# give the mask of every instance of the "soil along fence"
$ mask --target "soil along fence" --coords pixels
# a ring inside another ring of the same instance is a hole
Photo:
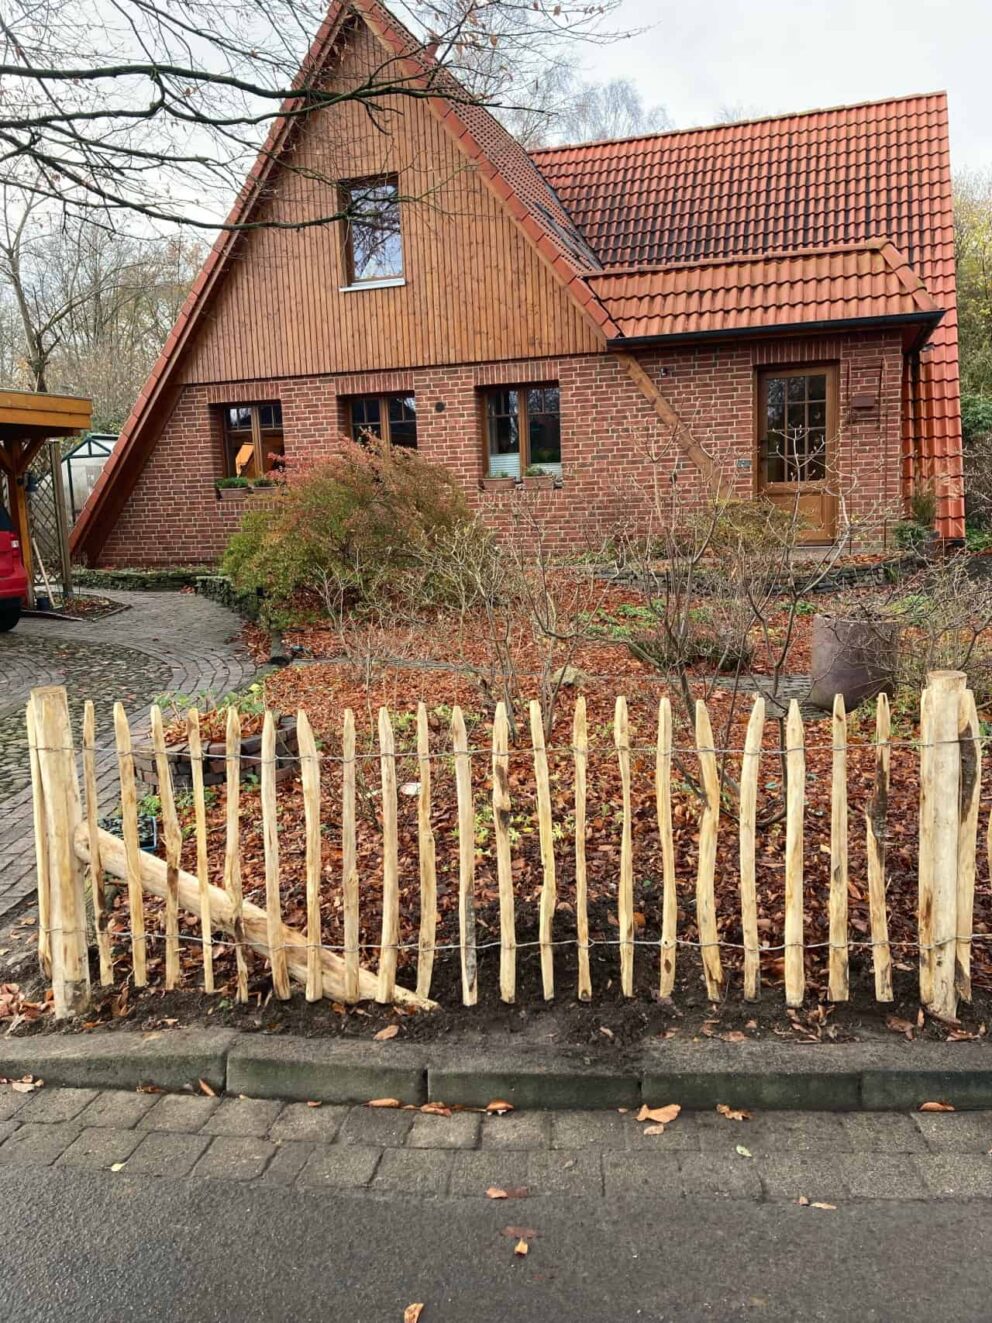
[[[416,753],[396,753],[395,722],[385,707],[378,714],[376,834],[380,853],[381,927],[375,970],[360,964],[359,922],[362,905],[354,716],[346,710],[333,815],[340,820],[342,943],[333,947],[322,940],[322,760],[306,712],[296,720],[305,825],[305,929],[298,932],[284,922],[278,805],[278,717],[266,711],[257,762],[264,857],[264,908],[244,898],[242,883],[242,741],[239,715],[227,710],[223,886],[210,883],[203,749],[198,712],[188,712],[186,732],[196,872],[181,868],[183,839],[160,712],[153,708],[149,748],[157,769],[164,859],[140,849],[134,746],[126,714],[118,703],[114,720],[122,815],[120,838],[98,825],[94,708],[87,702],[83,722],[82,794],[65,689],[34,689],[27,710],[38,871],[39,959],[52,984],[56,1016],[76,1015],[90,1005],[90,940],[102,985],[114,983],[105,878],[124,884],[128,896],[129,933],[132,979],[138,988],[148,983],[146,896],[164,901],[165,988],[180,982],[180,910],[199,928],[204,990],[214,991],[213,944],[216,936],[236,951],[238,1000],[248,1000],[248,948],[269,961],[274,996],[287,999],[295,982],[310,1000],[374,1001],[429,1009],[437,938],[438,855],[431,771],[440,762],[452,770],[457,858],[458,941],[462,1002],[471,1007],[478,998],[476,818],[483,806],[491,813],[499,934],[499,995],[508,1003],[517,998],[519,890],[514,881],[516,834],[509,809],[521,792],[511,776],[507,712],[498,704],[488,746],[470,748],[463,713],[455,707],[444,752],[431,748],[425,705],[417,710]],[[616,899],[616,971],[623,996],[634,993],[635,931],[634,882],[637,857],[647,831],[660,854],[659,941],[653,944],[659,994],[672,995],[679,947],[698,945],[707,995],[717,1000],[726,990],[716,899],[717,842],[724,802],[709,711],[697,703],[693,748],[675,748],[669,699],[659,701],[656,742],[649,749],[654,770],[654,821],[646,824],[631,803],[632,751],[626,698],[617,698],[611,736],[619,773],[618,858],[587,860],[589,745],[585,698],[576,699],[569,760],[569,813],[573,816],[577,997],[591,999],[588,888],[608,868]],[[934,672],[920,700],[917,942],[921,1000],[936,1016],[954,1018],[959,996],[969,1001],[981,771],[981,741],[975,703],[962,672]],[[804,827],[806,823],[807,735],[795,701],[785,724],[785,833],[782,954],[786,1005],[801,1006],[805,992]],[[759,997],[761,959],[771,948],[759,940],[756,858],[765,702],[755,699],[739,764],[737,861],[744,999]],[[849,998],[849,818],[847,717],[838,696],[831,724],[828,996],[837,1002]],[[530,766],[540,859],[536,940],[544,999],[565,991],[555,969],[557,868],[562,861],[554,810],[562,811],[560,767],[553,793],[546,737],[539,705],[530,709]],[[876,708],[874,782],[864,821],[870,929],[870,946],[876,1000],[893,1001],[885,848],[891,750],[888,701],[883,694]],[[694,891],[698,943],[680,936],[673,820],[673,769],[691,756],[698,770],[699,826]],[[398,983],[402,899],[397,805],[400,793],[416,796],[417,968],[414,990]],[[399,787],[398,758],[415,759],[419,781]]]

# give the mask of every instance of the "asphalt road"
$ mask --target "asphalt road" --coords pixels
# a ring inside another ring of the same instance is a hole
[[[628,1320],[878,1320],[987,1319],[992,1316],[989,1244],[992,1212],[985,1202],[918,1201],[853,1204],[827,1212],[787,1204],[629,1199],[622,1202],[555,1198],[479,1203],[462,1199],[392,1199],[217,1181],[143,1179],[100,1171],[14,1168],[1,1171],[0,1317],[8,1322],[115,1323],[126,1320],[232,1321],[401,1323],[407,1304],[424,1301],[422,1323],[586,1323],[624,1323]],[[508,1223],[533,1230],[528,1257],[516,1258]]]

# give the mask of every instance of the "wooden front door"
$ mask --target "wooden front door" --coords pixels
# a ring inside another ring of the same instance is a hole
[[[757,492],[798,520],[798,541],[811,544],[832,543],[836,532],[836,476],[835,451],[838,419],[836,366],[827,366],[766,370],[759,375],[757,430]]]

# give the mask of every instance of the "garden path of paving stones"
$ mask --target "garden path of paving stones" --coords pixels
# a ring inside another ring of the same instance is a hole
[[[112,707],[119,698],[138,728],[142,728],[151,698],[165,690],[219,695],[248,683],[256,668],[238,640],[239,620],[232,612],[214,602],[186,593],[114,592],[104,594],[129,609],[97,620],[69,621],[24,618],[15,630],[0,636],[0,917],[17,907],[34,888],[34,849],[31,831],[30,779],[23,709],[31,688],[51,683],[67,686],[77,739],[84,700],[93,699],[97,720],[97,779],[105,813],[112,810],[116,801],[116,775],[113,751]]]
[[[0,1085],[0,1166],[69,1167],[123,1171],[132,1175],[258,1181],[394,1195],[485,1198],[490,1187],[507,1192],[508,1221],[528,1220],[517,1198],[647,1196],[837,1204],[863,1200],[992,1199],[992,1114],[985,1112],[943,1114],[764,1112],[740,1123],[713,1112],[684,1112],[659,1135],[646,1134],[632,1112],[515,1112],[500,1116],[458,1111],[446,1117],[410,1110],[279,1102],[272,1100],[47,1087],[28,1095]]]

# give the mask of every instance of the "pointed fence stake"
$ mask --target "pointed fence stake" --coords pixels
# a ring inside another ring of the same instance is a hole
[[[475,899],[475,829],[470,756],[468,752],[467,733],[461,707],[455,706],[452,713],[451,727],[454,756],[458,817],[459,871],[459,924],[463,1004],[468,1007],[477,1003],[477,965]]]
[[[500,991],[503,1002],[514,1003],[516,994],[516,951],[515,918],[510,831],[511,798],[509,788],[509,726],[505,702],[497,703],[492,732],[493,815],[500,912]]]
[[[742,930],[744,949],[744,998],[750,1002],[759,999],[760,981],[760,967],[755,860],[757,791],[765,717],[765,700],[759,693],[755,697],[746,732],[740,782],[739,845]]]
[[[703,806],[700,823],[696,893],[697,922],[707,997],[713,1002],[721,997],[723,977],[715,905],[714,882],[720,812],[720,786],[711,723],[705,703],[702,699],[696,701],[696,741],[703,791]]]
[[[320,890],[321,886],[321,814],[320,762],[312,727],[306,712],[300,709],[297,716],[297,738],[299,750],[304,807],[306,850],[305,862],[307,914],[307,970],[305,996],[310,1003],[322,998],[322,975],[320,958],[321,932]]]
[[[959,716],[961,761],[961,800],[958,861],[956,980],[960,996],[969,1003],[972,999],[971,968],[971,935],[973,931],[978,823],[981,797],[982,744],[974,693],[966,689],[962,696]]]
[[[161,709],[153,703],[150,713],[150,729],[157,776],[166,859],[168,873],[165,921],[165,989],[174,990],[180,978],[180,948],[178,922],[178,874],[181,862],[182,836],[175,804],[171,771],[166,749]]]
[[[420,925],[418,943],[417,994],[425,998],[429,997],[435,956],[437,917],[436,847],[431,818],[432,781],[429,725],[426,704],[420,701],[417,712],[417,748],[419,777],[418,800],[418,851],[420,898]]]
[[[140,870],[140,848],[134,762],[131,734],[125,710],[119,701],[114,706],[114,722],[121,796],[122,831],[127,867],[126,881],[128,895],[134,987],[140,988],[147,985],[147,958],[143,898]]]
[[[33,699],[29,698],[26,710],[26,723],[33,794],[32,798],[33,826],[36,854],[38,905],[38,954],[40,970],[44,978],[52,979],[51,928],[51,885],[44,797],[39,758],[36,728],[36,714]]]
[[[847,719],[843,695],[837,694],[834,700],[832,722],[831,838],[830,852],[828,998],[832,1001],[847,1001],[849,996],[848,877]]]
[[[929,1010],[944,1021],[956,1018],[958,996],[955,975],[957,956],[958,853],[960,822],[961,755],[959,739],[959,711],[967,678],[961,671],[937,671],[928,675],[928,690],[932,704],[932,779],[934,788],[930,845],[932,858],[933,981]]]
[[[586,699],[584,695],[579,695],[576,700],[573,722],[573,742],[575,777],[575,848],[578,979],[577,995],[581,1001],[590,1001],[592,994],[590,963],[586,846],[587,778],[588,749]]]
[[[264,714],[261,747],[261,798],[265,871],[266,908],[269,940],[269,956],[274,992],[277,999],[286,1000],[290,997],[290,986],[286,955],[282,939],[283,922],[280,891],[279,872],[278,815],[276,788],[276,722],[273,712],[267,708]]]
[[[615,703],[614,728],[614,740],[617,751],[621,778],[622,810],[620,869],[618,888],[618,923],[621,993],[627,997],[633,997],[634,961],[633,875],[631,803],[630,742],[626,697],[618,696]]]
[[[663,881],[659,992],[662,997],[670,997],[674,988],[676,967],[678,907],[672,814],[672,778],[673,732],[670,700],[666,694],[659,700],[657,750],[655,784],[656,798],[656,811],[661,848]]]
[[[90,990],[83,867],[74,844],[77,831],[83,828],[82,815],[66,689],[52,686],[32,690],[30,700],[34,715],[49,870],[53,1000],[56,1019],[84,1012],[90,1004]]]
[[[541,707],[537,700],[531,700],[529,712],[535,772],[540,844],[543,876],[539,915],[539,942],[544,1000],[554,999],[553,922],[557,893],[549,772]]]
[[[882,692],[877,697],[876,720],[875,782],[871,798],[866,808],[866,846],[871,938],[876,1001],[890,1003],[893,999],[891,950],[889,942],[886,906],[886,824],[890,782],[891,747],[890,742],[890,710],[887,696]]]
[[[199,907],[202,949],[204,990],[209,994],[215,991],[213,963],[212,927],[210,907],[210,896],[203,759],[198,710],[192,707],[187,713],[187,740],[189,752],[193,798],[196,851],[196,873],[199,890]]]
[[[345,978],[345,1000],[351,1003],[357,1001],[359,996],[360,919],[359,908],[359,881],[357,864],[356,785],[356,742],[354,713],[350,708],[345,710],[343,720],[342,757],[342,871]]]
[[[381,1004],[391,1004],[395,997],[399,934],[399,881],[397,781],[394,734],[389,711],[385,706],[379,708],[378,725],[382,795],[383,859],[382,920],[378,972],[377,1001]]]
[[[786,759],[787,779],[785,877],[785,990],[787,1007],[802,1006],[805,993],[803,875],[804,871],[805,755],[803,724],[798,702],[791,700],[786,725]]]
[[[248,969],[245,948],[246,942],[243,921],[243,894],[240,863],[240,792],[241,724],[237,710],[232,704],[227,710],[225,753],[227,798],[226,807],[226,833],[224,867],[224,887],[231,899],[237,975],[236,999],[240,1004],[248,1001]]]

